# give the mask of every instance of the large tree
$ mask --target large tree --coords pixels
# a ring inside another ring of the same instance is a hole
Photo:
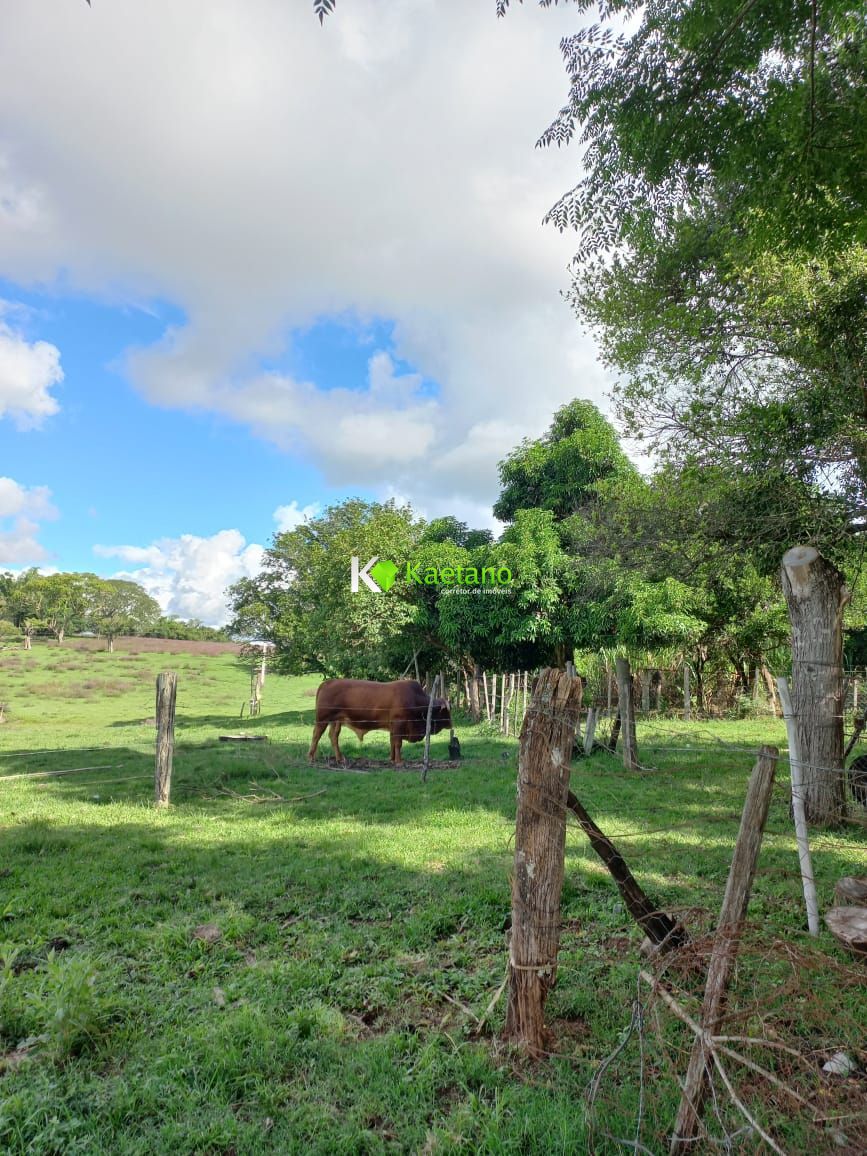
[[[356,594],[350,589],[351,557],[358,556],[362,568],[374,555],[403,567],[418,542],[422,528],[410,509],[392,502],[380,504],[351,498],[290,531],[277,534],[266,553],[261,574],[231,586],[229,595],[235,618],[230,629],[239,634],[251,634],[275,642],[277,667],[286,672],[317,671],[330,676],[385,678],[398,676],[413,656],[403,636],[413,618],[413,609],[401,590],[391,590],[384,597],[361,587]]]
[[[121,579],[102,579],[92,575],[82,575],[84,586],[84,601],[83,620],[91,630],[106,639],[108,652],[113,652],[115,637],[122,635],[142,635],[160,616],[160,606],[137,582]]]
[[[542,140],[559,144],[581,135],[585,176],[548,217],[561,228],[576,226],[580,235],[572,299],[580,316],[598,329],[605,358],[622,373],[620,407],[632,433],[650,435],[675,461],[738,467],[749,478],[769,471],[781,484],[769,510],[797,520],[807,508],[812,539],[827,544],[864,523],[867,499],[867,136],[863,130],[867,73],[867,26],[863,6],[842,0],[733,4],[726,0],[666,0],[649,6],[632,2],[563,43],[571,98]],[[614,38],[610,21],[633,15],[635,31]]]

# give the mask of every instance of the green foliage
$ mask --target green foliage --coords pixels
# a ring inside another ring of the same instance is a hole
[[[503,521],[511,522],[519,509],[549,509],[559,521],[583,512],[598,499],[600,484],[614,480],[625,485],[638,475],[621,448],[613,428],[592,403],[577,399],[558,410],[547,433],[537,440],[526,439],[500,464],[501,494],[494,507],[494,515]]]
[[[388,678],[401,673],[412,655],[400,638],[414,618],[413,606],[402,588],[395,587],[386,595],[376,595],[365,589],[353,594],[350,588],[350,559],[355,554],[363,567],[374,554],[404,566],[420,537],[420,527],[409,508],[350,499],[288,532],[278,534],[266,552],[261,576],[235,584],[229,591],[234,617],[230,630],[237,635],[251,634],[275,642],[278,666],[289,672],[311,670],[334,676]]]
[[[118,634],[142,634],[160,615],[159,605],[135,582],[119,579],[101,579],[88,574],[85,578],[83,620],[88,628],[112,641]]]
[[[733,6],[725,0],[666,1],[660,5],[625,4],[563,43],[571,97],[542,142],[562,144],[581,132],[586,175],[548,216],[560,227],[574,226],[581,232],[572,298],[578,313],[599,332],[605,357],[622,375],[618,390],[621,413],[632,435],[648,437],[673,463],[736,470],[741,480],[769,492],[758,538],[779,556],[781,546],[808,540],[839,554],[841,538],[862,527],[867,506],[867,446],[864,419],[867,204],[867,138],[862,130],[867,73],[867,30],[859,7],[841,0],[818,6]],[[638,18],[633,31],[614,36],[611,27],[625,12]],[[757,540],[736,518],[729,533],[744,547]]]
[[[230,634],[227,628],[215,628],[207,626],[196,619],[182,620],[176,616],[161,616],[141,634],[145,637],[149,637],[198,641],[230,641]]]

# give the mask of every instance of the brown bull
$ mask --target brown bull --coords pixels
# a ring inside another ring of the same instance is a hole
[[[391,737],[391,761],[396,765],[402,765],[401,742],[420,742],[425,736],[429,697],[420,684],[412,680],[403,680],[387,683],[349,679],[334,679],[323,682],[318,689],[316,699],[316,717],[308,759],[313,763],[321,737],[327,726],[335,757],[339,763],[344,761],[338,742],[340,730],[346,724],[360,739],[371,730],[388,730]],[[450,709],[445,699],[435,699],[432,712],[431,734],[451,727]]]

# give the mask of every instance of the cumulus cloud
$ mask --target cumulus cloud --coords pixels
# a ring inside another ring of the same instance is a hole
[[[252,577],[260,570],[264,551],[262,546],[247,542],[237,529],[226,529],[206,538],[186,533],[176,538],[159,539],[147,547],[127,545],[94,545],[94,553],[101,558],[116,558],[130,564],[130,568],[117,571],[111,577],[128,579],[139,583],[159,604],[164,614],[178,616],[184,619],[196,618],[208,625],[223,626],[230,616],[225,596],[226,587],[244,577]]]
[[[562,104],[566,83],[557,43],[584,18],[571,8],[514,7],[507,19],[496,21],[490,4],[451,0],[352,0],[320,28],[306,0],[187,0],[120,0],[93,7],[48,0],[19,7],[0,44],[0,273],[22,281],[62,274],[81,289],[163,297],[183,310],[186,321],[128,358],[128,374],[139,390],[157,404],[217,411],[319,464],[328,483],[400,488],[428,506],[459,498],[483,506],[496,494],[496,456],[507,450],[506,433],[539,434],[555,408],[576,395],[600,400],[606,382],[591,342],[581,335],[560,297],[575,239],[540,226],[543,213],[577,178],[574,152],[533,150],[534,141]],[[394,322],[394,353],[418,373],[397,375],[386,351],[376,351],[366,382],[344,382],[338,390],[256,370],[257,357],[273,357],[315,318],[348,313]],[[424,393],[419,375],[438,384],[435,395]]]
[[[274,512],[273,516],[278,532],[289,532],[305,521],[313,518],[319,513],[321,508],[319,504],[315,503],[300,507],[294,499],[291,503],[277,507]]]
[[[40,521],[55,519],[59,513],[50,501],[50,490],[44,486],[27,487],[8,477],[0,477],[0,568],[36,565],[50,556],[38,539]]]
[[[13,313],[13,308],[0,300],[0,417],[9,416],[20,429],[35,428],[46,418],[57,412],[59,408],[56,398],[50,393],[51,388],[63,380],[64,375],[60,365],[60,351],[54,345],[44,341],[29,342],[22,333],[3,319]],[[2,206],[2,190],[0,190],[0,206]]]

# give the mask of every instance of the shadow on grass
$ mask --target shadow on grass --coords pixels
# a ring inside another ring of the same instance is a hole
[[[361,773],[306,764],[306,743],[180,743],[175,752],[170,830],[183,830],[184,855],[195,857],[197,843],[212,847],[212,822],[237,822],[256,848],[309,851],[302,871],[333,879],[332,859],[362,857],[385,839],[380,867],[390,859],[386,843],[407,840],[410,857],[414,841],[429,844],[431,862],[441,857],[497,861],[501,877],[510,856],[515,814],[515,765],[494,757],[470,759],[457,770],[433,770],[424,785],[417,771],[385,769]],[[575,763],[571,786],[603,828],[613,838],[635,874],[661,904],[683,906],[698,903],[718,909],[739,824],[749,766],[702,772],[680,768],[649,774],[624,772],[610,756],[601,755]],[[97,807],[109,804],[148,806],[153,800],[153,755],[151,751],[121,747],[0,755],[0,771],[14,772],[16,759],[26,759],[29,771],[101,767],[72,774],[9,780],[8,787],[22,787],[8,835],[16,838],[30,799]],[[756,901],[765,910],[800,908],[800,886],[785,781],[775,789],[756,887]],[[823,838],[814,866],[823,898],[841,875],[862,873],[867,867],[867,848],[863,831],[845,829]],[[576,825],[569,822],[567,873],[577,871],[581,886],[615,892]],[[113,826],[96,826],[105,847],[137,830],[126,813],[112,819]],[[148,839],[173,839],[156,819]],[[500,839],[502,851],[488,852],[478,844]],[[227,854],[238,854],[235,840],[228,839]],[[342,829],[338,839],[328,833],[334,823]],[[62,818],[52,829],[56,834],[68,826]],[[480,740],[480,753],[498,745]]]

